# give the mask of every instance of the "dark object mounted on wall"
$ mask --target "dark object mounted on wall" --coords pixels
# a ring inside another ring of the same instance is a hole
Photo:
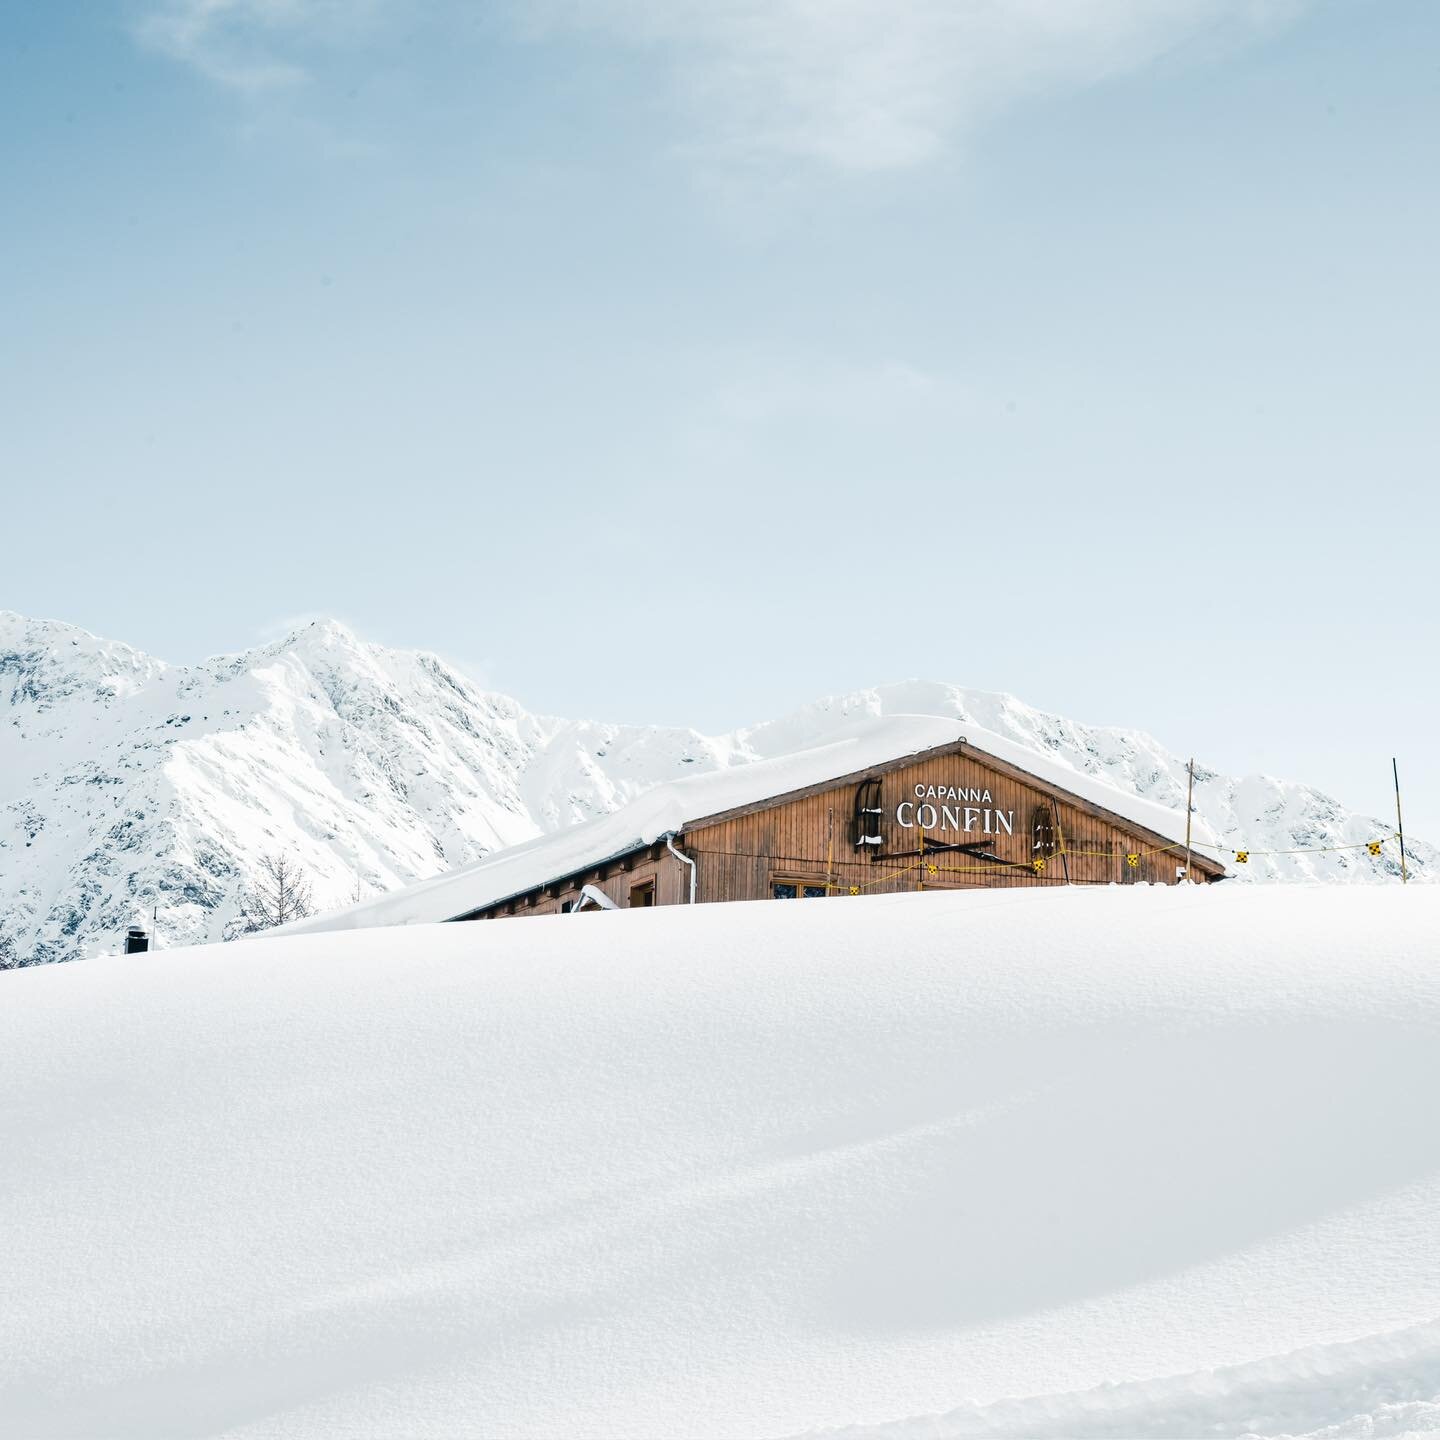
[[[862,781],[856,788],[852,824],[853,843],[856,848],[869,847],[878,847],[883,843],[880,831],[881,813],[881,779],[872,777]]]
[[[1037,805],[1032,812],[1032,856],[1047,858],[1053,856],[1057,849],[1054,815],[1051,805],[1047,802]]]

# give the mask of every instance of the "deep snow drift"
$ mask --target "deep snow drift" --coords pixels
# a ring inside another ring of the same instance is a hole
[[[1440,889],[1225,887],[955,893],[670,909],[285,938],[0,974],[0,1175],[7,1232],[0,1257],[0,1433],[24,1436],[785,1436],[854,1425],[866,1436],[1287,1434],[1400,1435],[1440,1424]]]

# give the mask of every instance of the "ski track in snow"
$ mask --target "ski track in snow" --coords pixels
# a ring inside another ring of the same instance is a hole
[[[491,851],[613,811],[648,788],[695,773],[784,755],[847,735],[881,715],[934,715],[970,723],[1173,811],[1184,809],[1184,761],[1141,732],[1077,724],[1002,695],[917,680],[821,701],[777,720],[716,737],[680,728],[611,725],[530,715],[513,699],[481,690],[433,656],[369,646],[336,622],[317,622],[276,643],[190,667],[172,666],[69,625],[0,613],[0,959],[61,960],[114,948],[127,925],[159,908],[159,942],[165,946],[219,939],[262,856],[284,849],[311,875],[320,907],[335,908],[472,862]],[[1356,815],[1313,788],[1260,776],[1228,777],[1201,769],[1195,796],[1200,817],[1223,843],[1263,850],[1355,843],[1391,835],[1390,821]],[[1239,880],[1384,881],[1399,877],[1392,844],[1379,859],[1363,852],[1252,858]],[[1440,852],[1417,840],[1412,846],[1414,879],[1440,875]]]
[[[792,1440],[1112,1440],[1116,1437],[1143,1437],[1147,1440],[1193,1440],[1197,1437],[1235,1437],[1239,1440],[1397,1440],[1440,1433],[1440,1326],[1438,1321],[1389,1334],[1305,1349],[1259,1361],[1185,1375],[1104,1385],[1084,1392],[963,1406],[948,1413],[878,1424],[810,1431]]]
[[[0,1434],[26,1438],[282,1440],[433,1437],[746,1440],[832,1433],[860,1440],[973,1437],[1304,1436],[1354,1440],[1434,1433],[1440,1407],[1440,892],[1435,887],[1227,886],[896,895],[787,906],[761,903],[283,937],[0,973],[0,1196],[8,1229],[0,1263]]]

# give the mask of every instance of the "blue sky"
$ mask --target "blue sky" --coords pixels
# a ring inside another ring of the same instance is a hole
[[[1436,588],[1440,206],[1440,6],[1391,0],[768,0],[408,0],[81,0],[10,8],[0,53],[0,456],[6,537],[0,605],[73,621],[182,662],[267,639],[296,617],[337,614],[370,639],[437,650],[535,709],[728,728],[838,690],[916,675],[999,689],[1085,720],[1139,726],[1216,766],[1303,778],[1384,814],[1390,754],[1401,754],[1415,831],[1440,837]]]

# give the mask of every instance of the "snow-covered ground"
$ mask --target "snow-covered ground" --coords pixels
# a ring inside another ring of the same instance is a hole
[[[995,891],[686,908],[279,938],[0,974],[0,1188],[0,1434],[27,1437],[783,1437],[836,1428],[865,1440],[986,1436],[1409,1435],[1440,1426],[1440,889],[1230,885],[1212,888]]]
[[[65,959],[115,948],[129,923],[154,916],[163,946],[219,939],[264,856],[283,851],[311,877],[321,909],[335,908],[455,869],[492,852],[615,811],[647,790],[688,776],[773,759],[852,736],[882,716],[925,715],[979,728],[1034,757],[1028,767],[1066,774],[1071,790],[1095,782],[1173,813],[1186,803],[1185,760],[1140,731],[1088,725],[1035,709],[1010,696],[915,680],[825,699],[781,718],[715,737],[682,728],[562,720],[531,714],[508,696],[483,691],[435,656],[370,645],[336,622],[315,622],[273,644],[188,667],[173,666],[70,625],[0,611],[0,965]],[[1263,776],[1229,777],[1200,766],[1195,798],[1199,819],[1224,845],[1252,852],[1236,880],[1399,881],[1398,851],[1393,842],[1372,858],[1362,843],[1392,836],[1392,820],[1355,813],[1312,787]],[[1440,879],[1440,850],[1410,836],[1412,879]]]

